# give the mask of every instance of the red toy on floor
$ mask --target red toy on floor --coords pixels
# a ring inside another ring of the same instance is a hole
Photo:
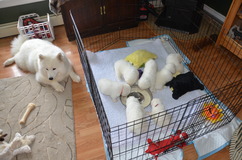
[[[167,150],[172,147],[176,146],[180,148],[186,146],[185,138],[186,139],[188,138],[188,134],[184,132],[180,131],[182,130],[177,130],[176,133],[169,138],[162,141],[159,141],[155,143],[150,139],[147,139],[148,145],[149,143],[148,149],[144,152],[154,155],[156,160],[157,160],[159,154],[166,151]]]

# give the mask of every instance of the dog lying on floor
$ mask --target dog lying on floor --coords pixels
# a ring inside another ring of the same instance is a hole
[[[5,67],[14,63],[21,69],[25,71],[28,71],[35,74],[35,77],[38,82],[52,86],[56,91],[60,92],[64,92],[64,87],[59,83],[69,76],[75,82],[80,82],[80,78],[74,71],[72,65],[70,61],[65,54],[61,49],[50,42],[45,40],[37,39],[32,39],[28,40],[20,35],[12,41],[11,48],[11,53],[14,57],[7,59],[4,63]]]

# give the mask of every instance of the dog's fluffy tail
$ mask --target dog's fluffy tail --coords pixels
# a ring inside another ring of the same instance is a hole
[[[14,39],[11,43],[11,53],[13,57],[20,49],[20,48],[22,45],[27,39],[26,37],[19,35],[19,36],[14,38]]]

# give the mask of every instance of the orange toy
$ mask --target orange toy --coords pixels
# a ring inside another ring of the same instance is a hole
[[[203,116],[207,118],[207,119],[213,123],[215,123],[222,120],[221,118],[223,115],[222,111],[224,110],[218,108],[219,105],[217,104],[215,104],[212,102],[208,103],[204,103],[204,109],[202,113]]]

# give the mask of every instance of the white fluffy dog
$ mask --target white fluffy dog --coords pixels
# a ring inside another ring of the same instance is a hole
[[[131,88],[128,84],[121,82],[117,82],[106,79],[100,79],[98,82],[98,86],[101,93],[105,95],[110,96],[112,98],[113,102],[117,102],[118,101],[118,97],[122,96],[126,96],[130,93],[131,89]]]
[[[167,64],[174,64],[175,66],[176,71],[175,75],[176,75],[180,74],[184,72],[184,67],[182,63],[182,59],[183,60],[180,54],[176,54],[172,53],[174,54],[170,54],[167,56],[166,63]]]
[[[126,114],[127,122],[129,127],[128,128],[129,131],[134,133],[136,134],[140,134],[141,132],[142,126],[142,122],[141,118],[143,118],[144,113],[143,108],[140,103],[138,99],[133,96],[129,96],[127,99],[126,104]]]
[[[152,118],[155,124],[157,124],[157,126],[161,127],[165,125],[168,125],[169,124],[171,119],[171,115],[167,114],[166,113],[166,112],[159,114],[157,113],[165,111],[165,108],[163,104],[160,100],[161,99],[155,98],[151,101],[152,110],[151,113],[152,114]]]
[[[61,49],[50,42],[45,40],[37,39],[33,39],[27,40],[20,35],[12,41],[11,47],[11,52],[13,57],[9,59],[4,62],[4,67],[12,64],[15,62],[18,67],[24,71],[28,71],[32,73],[35,73],[35,77],[38,82],[45,84],[50,85],[57,91],[62,92],[64,91],[64,87],[59,83],[65,79],[70,76],[74,82],[80,82],[80,78],[74,71],[70,61]]]
[[[114,65],[116,75],[119,80],[122,80],[122,78],[131,86],[136,83],[139,77],[139,73],[137,69],[130,63],[126,61],[123,59],[116,61]]]
[[[151,59],[145,63],[145,67],[143,73],[141,77],[138,81],[138,84],[139,88],[144,89],[148,89],[149,87],[152,92],[155,91],[155,85],[157,70],[157,66],[156,62],[152,59]]]
[[[173,73],[174,75],[176,71],[175,69],[175,65],[173,64],[166,64],[161,70],[157,72],[155,84],[155,88],[158,90],[164,89],[163,88],[167,82],[171,81],[173,78]]]

